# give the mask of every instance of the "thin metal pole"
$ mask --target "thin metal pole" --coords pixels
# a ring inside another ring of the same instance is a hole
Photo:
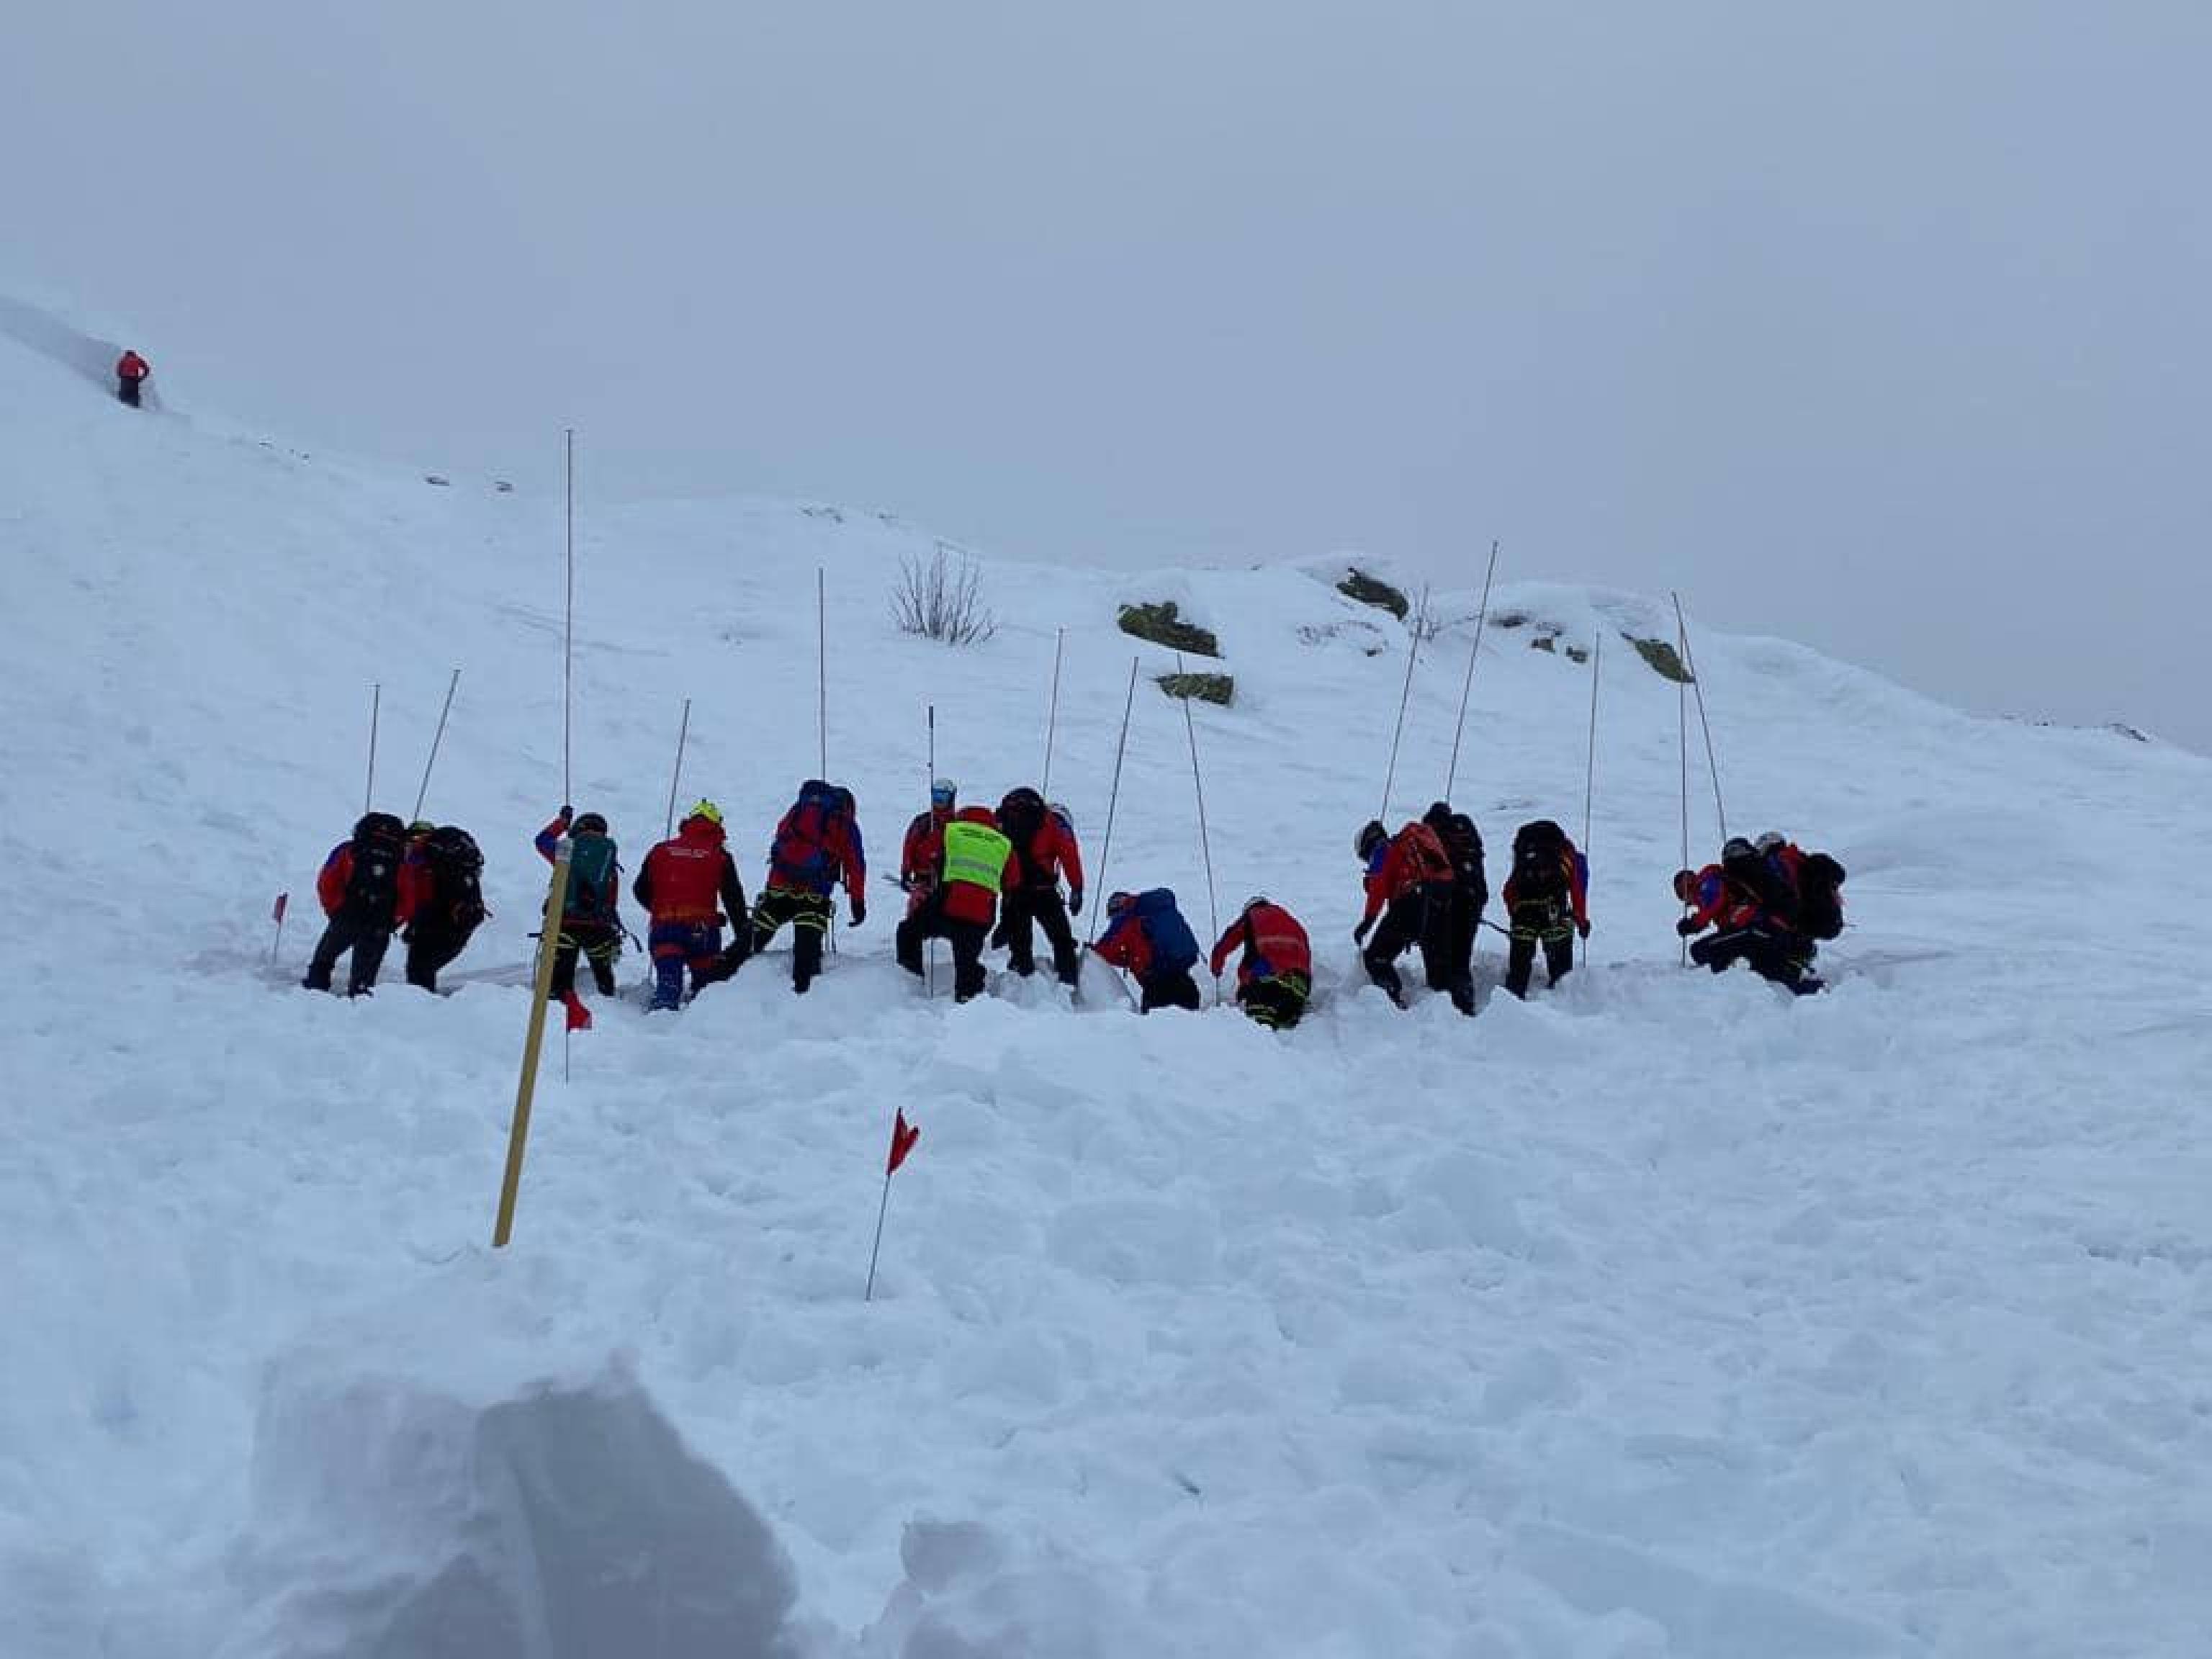
[[[817,566],[817,724],[819,775],[826,781],[828,774],[826,754],[826,586],[823,569]]]
[[[1425,584],[1412,629],[1407,668],[1391,746],[1382,804],[1378,817],[1385,820],[1389,817],[1389,801],[1413,678],[1425,623],[1429,590]]]
[[[1487,605],[1498,554],[1499,543],[1494,538],[1487,565],[1474,638],[1469,652],[1448,770],[1447,785],[1443,797],[1448,803],[1451,799],[1473,679],[1486,617]]]
[[[1689,772],[1687,736],[1687,680],[1678,682],[1678,725],[1680,775],[1680,868],[1690,869],[1689,842]],[[1678,610],[1678,655],[1686,652],[1686,637]],[[1681,966],[1689,966],[1688,941],[1686,937],[1681,943]],[[1683,914],[1686,918],[1692,914],[1689,901],[1685,899]]]
[[[1688,641],[1679,595],[1670,590],[1678,617],[1678,633],[1684,667],[1694,691],[1701,723],[1722,841],[1728,839],[1727,823],[1701,677],[1698,673]]]
[[[933,817],[936,775],[934,761],[934,708],[932,702],[927,706],[927,791],[926,794],[927,809]],[[933,969],[935,938],[932,936],[924,939],[926,999],[933,1000]],[[873,1255],[872,1251],[871,1286],[873,1276]],[[937,872],[933,872],[931,878],[933,888]],[[880,1239],[881,1218],[879,1215],[878,1243]],[[886,1201],[888,1190],[888,1175],[886,1180]]]
[[[420,820],[432,772],[447,725],[461,670],[457,667],[453,670],[447,693],[436,729],[415,805],[413,820]]]
[[[1039,793],[1049,798],[1049,779],[1055,736],[1057,699],[1065,639],[1065,628],[1057,630],[1055,649],[1048,714],[1048,724],[1042,772]]]
[[[364,796],[364,815],[372,810],[379,720],[380,707],[380,683],[374,683],[372,689],[372,714],[368,750],[368,763]]]
[[[1210,851],[1210,843],[1190,696],[1182,698],[1193,772],[1202,854],[1208,890],[1209,919],[1212,937],[1218,939],[1219,932],[1216,887]],[[1214,975],[1214,1000],[1217,1006],[1220,1000],[1220,977]],[[1182,658],[1177,653],[1177,674],[1183,673]]]
[[[1580,850],[1587,863],[1592,836],[1595,740],[1602,639],[1602,632],[1594,635],[1591,659],[1591,691],[1586,766],[1584,830]],[[1588,942],[1586,936],[1581,942],[1582,961],[1587,966]]]
[[[876,1275],[878,1257],[887,1209],[888,1197],[891,1176],[887,1173],[884,1178],[878,1224],[871,1255],[871,1260],[864,1301],[872,1302],[873,1284]]]
[[[679,735],[668,801],[665,838],[673,835],[674,810],[679,787],[681,771],[688,735],[688,720],[692,700],[686,696],[684,702],[679,726]],[[738,925],[740,919],[732,918],[732,927]]]
[[[573,632],[574,579],[574,428],[565,428],[565,591],[563,647],[563,801],[572,800]]]
[[[1120,784],[1132,712],[1139,659],[1133,656],[1124,717],[1117,745],[1109,798],[1109,811],[1102,843],[1097,878],[1099,887],[1104,888]],[[1106,908],[1103,897],[1093,906],[1089,944],[1095,944],[1098,932],[1098,921]]]

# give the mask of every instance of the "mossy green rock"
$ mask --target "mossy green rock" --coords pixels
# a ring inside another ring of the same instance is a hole
[[[1624,635],[1651,668],[1664,678],[1674,683],[1686,684],[1693,682],[1693,678],[1685,666],[1674,645],[1662,639]]]
[[[1401,620],[1407,617],[1410,606],[1407,595],[1401,590],[1353,566],[1337,586],[1337,591],[1358,602],[1387,611]]]
[[[1234,677],[1224,674],[1179,672],[1158,676],[1156,681],[1165,694],[1174,697],[1200,700],[1226,707],[1234,702]]]
[[[1152,604],[1123,605],[1119,611],[1119,625],[1121,630],[1140,639],[1176,650],[1215,658],[1220,655],[1217,636],[1212,632],[1180,618],[1176,603],[1167,601]]]

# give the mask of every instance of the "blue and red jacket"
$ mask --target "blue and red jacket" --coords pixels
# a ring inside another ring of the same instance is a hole
[[[1293,975],[1310,981],[1311,954],[1309,936],[1301,924],[1287,910],[1269,902],[1251,906],[1227,927],[1213,948],[1209,959],[1209,970],[1217,979],[1224,970],[1229,952],[1241,944],[1243,949],[1236,981],[1240,990],[1255,981],[1279,980]]]
[[[1700,869],[1693,878],[1692,913],[1687,919],[1695,931],[1716,926],[1727,932],[1749,926],[1761,920],[1765,911],[1759,896],[1741,885],[1717,863]]]
[[[1195,943],[1169,890],[1162,888],[1139,894],[1118,913],[1092,949],[1094,953],[1110,965],[1126,970],[1142,983],[1158,975],[1188,971],[1199,959]]]
[[[825,899],[841,880],[854,904],[865,907],[866,860],[862,837],[849,793],[844,793],[844,810],[823,815],[821,848],[822,858],[819,868],[811,873],[802,873],[778,855],[794,824],[811,806],[804,799],[786,813],[771,843],[766,890],[805,892]]]
[[[1373,921],[1391,902],[1426,884],[1451,883],[1455,878],[1450,860],[1435,830],[1425,823],[1410,823],[1370,855],[1364,879],[1366,899],[1363,921]]]

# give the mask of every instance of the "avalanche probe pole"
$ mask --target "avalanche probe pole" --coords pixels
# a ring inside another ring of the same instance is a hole
[[[1055,737],[1057,699],[1065,639],[1065,628],[1060,628],[1056,634],[1056,641],[1048,713],[1048,721],[1043,765],[1038,792],[1049,799],[1049,778]]]
[[[1591,659],[1592,679],[1586,769],[1584,834],[1580,848],[1586,863],[1591,842],[1594,792],[1595,757],[1600,670],[1601,664],[1602,635],[1601,632],[1594,635]],[[1587,967],[1588,943],[1586,935],[1581,941],[1582,962]]]
[[[1102,888],[1105,886],[1104,876],[1110,854],[1112,835],[1139,667],[1139,658],[1133,657],[1124,716],[1117,744],[1106,825],[1102,843],[1097,882]],[[1103,896],[1093,906],[1091,933],[1086,946],[1095,943],[1098,933],[1097,921],[1104,908]]]
[[[826,685],[826,580],[824,568],[817,565],[817,714],[818,779],[828,781],[826,735],[827,705]],[[834,891],[830,902],[826,934],[830,955],[836,955],[836,907]],[[794,921],[794,945],[797,925]]]
[[[688,737],[688,720],[692,700],[687,696],[684,702],[679,725],[679,734],[667,805],[665,838],[673,836],[675,806],[680,783],[681,770]],[[740,924],[742,919],[732,918],[733,927]]]
[[[1494,538],[1486,573],[1476,628],[1465,674],[1443,798],[1448,803],[1451,800],[1472,683],[1486,618],[1486,611],[1500,544]]]
[[[503,1248],[509,1242],[523,1164],[555,956],[571,867],[573,843],[565,834],[556,845],[554,874],[547,896],[534,981],[534,994],[526,1036],[493,1242],[495,1248]]]
[[[380,706],[380,683],[374,683],[372,688],[372,712],[368,750],[368,765],[364,796],[364,815],[372,810],[374,772],[378,738],[379,719]]]
[[[1721,836],[1724,842],[1728,837],[1727,823],[1701,677],[1698,673],[1691,651],[1679,596],[1670,591],[1678,618],[1678,633],[1684,669],[1694,690],[1708,761]]]
[[[933,814],[936,772],[934,762],[934,706],[927,704],[928,790],[926,810]],[[933,999],[933,975],[934,938],[926,936],[923,941],[925,961],[925,1000]],[[879,1215],[878,1242],[880,1238],[881,1219]],[[936,877],[933,872],[931,877],[933,884]],[[887,1203],[888,1175],[885,1189]],[[873,1262],[872,1255],[872,1281]]]
[[[1210,926],[1214,938],[1218,939],[1220,933],[1213,869],[1211,860],[1209,837],[1190,697],[1187,695],[1182,698],[1191,760],[1202,855],[1208,888]],[[1219,1005],[1221,994],[1219,975],[1213,975],[1215,1006]],[[1182,656],[1177,653],[1177,672],[1180,677],[1184,672]]]
[[[1688,685],[1686,678],[1678,682],[1678,726],[1680,775],[1680,869],[1690,869],[1689,805],[1689,771],[1686,723]],[[1686,637],[1678,610],[1678,654],[1686,653]],[[1680,966],[1689,966],[1688,940],[1686,936],[1681,942]],[[1683,918],[1687,919],[1692,915],[1691,900],[1683,899]]]
[[[574,573],[574,429],[565,430],[565,575],[563,653],[563,801],[574,799],[572,776],[573,645]]]
[[[420,820],[431,775],[447,726],[461,670],[457,667],[453,670],[448,690],[435,732],[414,809],[413,820]]]
[[[1429,589],[1425,584],[1412,629],[1407,668],[1391,746],[1382,805],[1378,817],[1388,820],[1389,800],[1412,683],[1426,620]]]

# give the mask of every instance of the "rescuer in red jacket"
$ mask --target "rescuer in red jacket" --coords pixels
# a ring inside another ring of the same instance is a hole
[[[400,873],[406,853],[405,826],[392,814],[372,811],[357,822],[351,838],[332,848],[318,876],[317,894],[329,921],[313,954],[303,983],[307,988],[329,991],[337,957],[350,952],[348,995],[357,996],[371,992],[394,929],[410,920],[415,893],[411,883],[403,888]]]
[[[957,787],[951,779],[939,778],[932,781],[930,809],[913,817],[903,837],[899,884],[908,896],[907,912],[910,915],[922,908],[936,886],[943,850],[943,833],[956,811]]]
[[[924,903],[902,920],[896,931],[895,952],[900,965],[918,977],[926,977],[923,949],[927,938],[946,939],[953,956],[955,1001],[966,1002],[983,991],[988,981],[981,963],[982,948],[997,915],[1000,894],[1017,877],[1018,866],[1012,846],[988,808],[973,806],[959,810],[942,829],[938,862]]]
[[[1285,1030],[1297,1025],[1310,998],[1311,952],[1307,932],[1290,912],[1261,896],[1249,900],[1216,943],[1209,958],[1210,971],[1218,981],[1232,949],[1243,948],[1237,979],[1237,1001],[1250,1018],[1269,1030]]]
[[[1008,886],[1000,931],[1009,952],[1008,967],[1024,978],[1034,973],[1034,929],[1041,927],[1052,948],[1056,975],[1061,982],[1073,987],[1077,981],[1080,959],[1069,917],[1081,913],[1084,878],[1079,847],[1066,807],[1047,805],[1037,790],[1024,786],[1008,793],[998,810],[998,824],[1012,842],[1019,866],[1019,879]],[[1069,890],[1065,901],[1060,894],[1059,881],[1064,875]]]
[[[745,959],[750,939],[746,899],[733,858],[727,850],[720,810],[713,801],[702,799],[684,816],[675,836],[655,846],[647,855],[633,884],[633,895],[649,915],[647,945],[656,977],[650,1010],[673,1010],[681,1005],[687,968],[694,995],[702,986],[729,977]],[[725,951],[722,930],[726,917],[736,931],[733,944]]]
[[[1433,990],[1452,988],[1451,953],[1452,904],[1456,877],[1449,857],[1436,830],[1425,823],[1408,823],[1393,837],[1379,820],[1370,820],[1354,841],[1356,855],[1364,861],[1365,908],[1353,937],[1363,945],[1363,962],[1371,980],[1399,1006],[1405,1006],[1403,982],[1394,963],[1407,948],[1419,946],[1426,981]],[[1472,1012],[1471,992],[1462,1012]]]
[[[115,369],[118,380],[118,398],[123,403],[134,408],[141,406],[141,386],[150,374],[150,364],[134,349],[126,349],[118,361]]]

